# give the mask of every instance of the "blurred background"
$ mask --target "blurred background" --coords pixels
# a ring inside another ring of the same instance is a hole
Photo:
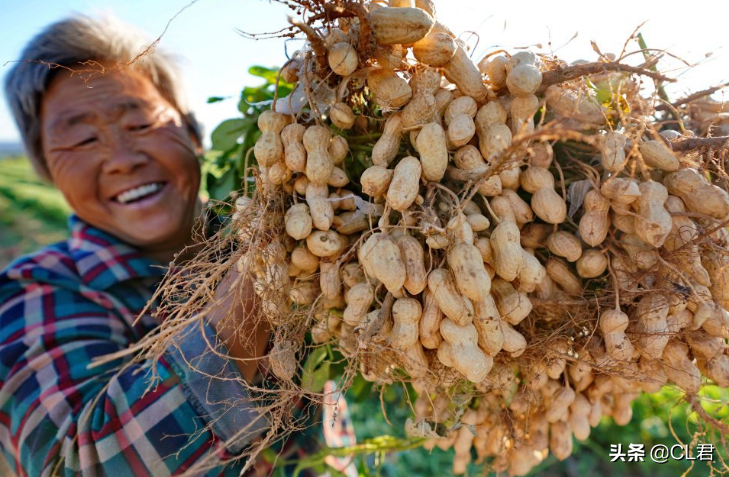
[[[667,2],[614,0],[610,2],[558,1],[485,2],[481,0],[435,0],[439,19],[471,45],[475,60],[495,49],[529,48],[535,52],[553,53],[567,61],[596,59],[592,41],[603,52],[619,53],[638,26],[649,48],[666,49],[682,59],[661,61],[660,70],[680,79],[679,85],[666,85],[667,92],[672,100],[729,80],[729,62],[724,31],[729,5],[712,1],[695,1],[678,9]],[[204,125],[208,137],[223,120],[240,117],[241,92],[245,86],[256,87],[266,83],[266,71],[253,66],[277,68],[302,44],[297,40],[251,40],[240,33],[269,33],[285,28],[288,8],[271,0],[163,0],[149,1],[75,0],[27,0],[20,2],[0,0],[0,78],[4,78],[14,61],[22,61],[21,51],[25,43],[45,26],[74,12],[111,14],[149,33],[150,41],[159,38],[158,47],[178,54],[194,109]],[[662,393],[637,400],[632,423],[622,428],[608,420],[563,463],[550,456],[532,475],[545,476],[677,476],[692,468],[688,475],[705,476],[711,474],[706,464],[674,460],[662,465],[646,462],[609,462],[610,445],[635,443],[644,445],[690,443],[695,433],[694,417],[678,404],[682,394],[668,388]],[[69,210],[59,193],[51,186],[37,181],[25,157],[3,96],[0,100],[0,269],[20,255],[67,237],[66,220]],[[359,440],[383,435],[404,437],[403,425],[410,412],[402,389],[391,388],[379,399],[378,392],[364,383],[347,393]],[[430,455],[421,449],[396,453],[374,453],[360,459],[361,475],[422,476],[450,475],[451,455],[436,449]],[[718,403],[729,402],[729,391],[708,387],[704,394]],[[710,442],[710,437],[700,435],[695,443]],[[380,411],[380,401],[385,408],[391,425]],[[472,467],[468,475],[479,475],[479,468]],[[722,100],[722,92],[713,96]]]

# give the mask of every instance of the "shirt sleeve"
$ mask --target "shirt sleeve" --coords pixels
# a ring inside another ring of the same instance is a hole
[[[192,326],[183,333],[179,342],[154,363],[131,363],[122,359],[99,366],[88,367],[95,358],[125,349],[135,341],[128,324],[119,316],[80,293],[57,286],[29,281],[3,280],[0,274],[0,440],[6,459],[20,476],[63,475],[164,476],[177,474],[205,463],[207,467],[194,475],[218,476],[233,470],[222,462],[244,449],[265,426],[265,419],[253,406],[240,405],[247,398],[241,377],[220,346],[217,353],[205,353],[206,342],[215,343],[215,332],[204,324]],[[153,368],[158,379],[150,386]]]

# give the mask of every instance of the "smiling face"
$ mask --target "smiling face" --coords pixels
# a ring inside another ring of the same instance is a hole
[[[142,73],[128,69],[103,75],[87,82],[78,76],[62,72],[53,79],[42,101],[41,112],[42,143],[51,177],[77,215],[88,223],[109,233],[151,255],[171,255],[189,242],[198,202],[200,171],[196,156],[197,144],[178,111],[162,96],[152,82]]]

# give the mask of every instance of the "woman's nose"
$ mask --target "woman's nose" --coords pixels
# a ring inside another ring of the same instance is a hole
[[[127,174],[144,165],[149,162],[148,156],[136,147],[132,139],[121,134],[109,141],[109,148],[107,158],[103,166],[104,172],[111,174]]]

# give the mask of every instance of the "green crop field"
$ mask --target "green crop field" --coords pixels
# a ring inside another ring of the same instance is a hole
[[[11,261],[20,255],[36,250],[44,245],[67,238],[66,219],[70,211],[61,194],[51,186],[39,182],[26,158],[15,157],[13,158],[0,158],[0,230],[0,268],[4,268]]]

